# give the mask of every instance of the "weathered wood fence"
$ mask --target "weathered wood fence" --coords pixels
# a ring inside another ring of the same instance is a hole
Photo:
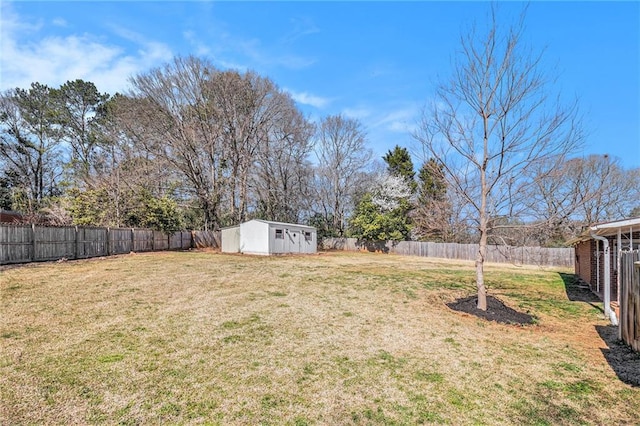
[[[636,351],[640,351],[640,250],[621,252],[620,265],[620,288],[619,297],[620,307],[619,330],[619,337]]]
[[[326,249],[331,249],[351,251],[378,251],[397,254],[450,259],[469,260],[475,261],[478,249],[478,244],[463,244],[407,241],[397,242],[362,242],[353,238],[328,238],[323,240],[322,247]],[[500,263],[507,263],[519,265],[531,265],[555,267],[574,267],[574,248],[519,247],[491,245],[487,247],[487,262]]]
[[[198,247],[219,247],[219,238],[214,231],[183,231],[168,235],[164,233],[147,229],[84,227],[69,226],[55,227],[36,225],[0,224],[0,264],[25,263],[39,261],[49,261],[63,259],[79,259],[136,252],[165,250],[186,249]]]

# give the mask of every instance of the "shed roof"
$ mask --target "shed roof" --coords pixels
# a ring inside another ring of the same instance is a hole
[[[315,231],[316,229],[315,227],[307,225],[298,224],[281,222],[264,220],[260,219],[253,219],[253,221],[255,221],[269,224],[274,225],[286,226],[303,228],[310,229]]]
[[[290,223],[271,221],[260,219],[253,219],[251,220],[243,223],[251,222],[253,221],[270,224],[275,225],[295,227],[303,228],[313,230],[315,231],[317,229],[315,227],[307,225]],[[240,227],[240,224],[236,225],[234,225],[221,228],[221,230],[231,229]]]

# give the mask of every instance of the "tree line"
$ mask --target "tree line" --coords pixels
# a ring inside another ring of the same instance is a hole
[[[639,214],[640,170],[624,170],[617,160],[604,155],[566,158],[567,149],[554,138],[535,142],[545,153],[545,161],[528,161],[525,179],[490,182],[507,175],[503,169],[478,169],[500,193],[486,198],[494,204],[487,209],[479,227],[476,202],[484,197],[467,165],[477,163],[477,149],[453,156],[443,148],[435,133],[451,135],[452,117],[427,116],[414,136],[424,149],[417,168],[408,149],[397,145],[381,159],[375,159],[368,146],[366,130],[360,121],[340,115],[327,116],[315,123],[306,118],[289,95],[268,78],[249,71],[219,70],[205,57],[177,57],[169,63],[130,78],[131,88],[126,94],[102,94],[93,83],[81,80],[69,81],[56,89],[35,81],[29,88],[16,88],[0,94],[0,208],[22,212],[27,220],[53,223],[121,227],[148,227],[170,232],[183,228],[217,229],[254,218],[316,225],[321,236],[351,236],[367,240],[428,240],[454,242],[476,241],[482,227],[489,242],[534,245],[559,245],[585,224]],[[522,138],[523,146],[532,142]]]

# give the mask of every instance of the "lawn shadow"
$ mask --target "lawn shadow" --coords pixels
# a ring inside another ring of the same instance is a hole
[[[609,364],[620,380],[629,385],[636,387],[640,387],[640,353],[634,351],[633,349],[618,338],[618,330],[616,326],[610,325],[605,326],[601,325],[596,325],[597,332],[608,347],[608,349],[601,349],[602,353]]]
[[[562,279],[564,284],[567,297],[570,301],[577,301],[586,303],[603,313],[604,313],[603,307],[600,306],[601,301],[597,294],[593,293],[590,288],[579,279],[575,274],[559,273],[559,275]]]

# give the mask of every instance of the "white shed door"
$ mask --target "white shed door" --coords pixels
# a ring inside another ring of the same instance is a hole
[[[274,243],[272,253],[284,253],[285,251],[286,243],[287,239],[286,232],[284,228],[271,228],[272,233],[271,238],[273,238]]]
[[[292,253],[299,253],[301,250],[300,244],[301,238],[301,234],[299,230],[293,229],[288,229],[285,241],[287,242],[287,252]]]

